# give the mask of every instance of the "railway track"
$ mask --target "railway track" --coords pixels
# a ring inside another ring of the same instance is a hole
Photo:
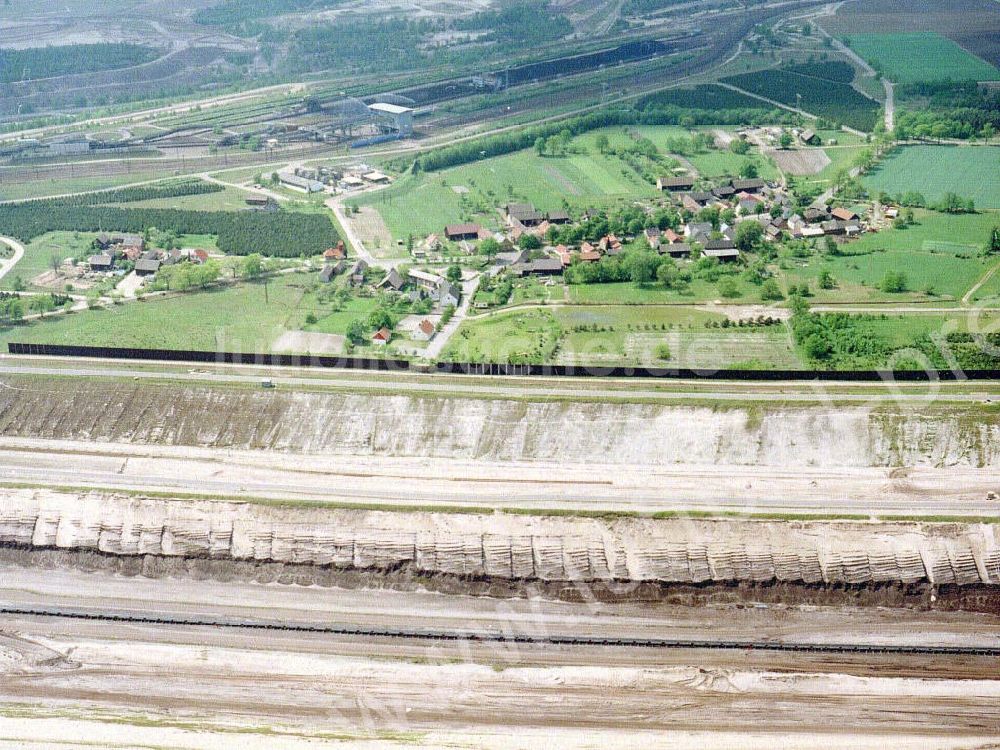
[[[1000,657],[1000,646],[938,646],[832,643],[809,643],[761,640],[755,641],[718,640],[521,634],[487,631],[382,628],[320,623],[297,623],[211,616],[150,614],[116,611],[112,612],[82,609],[0,605],[0,615],[25,616],[149,625],[214,627],[241,630],[323,634],[339,636],[374,637],[407,640],[569,646],[598,646],[649,649],[785,652],[831,654],[915,655]]]

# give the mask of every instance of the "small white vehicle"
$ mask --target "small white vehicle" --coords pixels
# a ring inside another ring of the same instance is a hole
[[[273,389],[276,387],[272,379],[268,378],[261,379],[261,387],[264,389]]]

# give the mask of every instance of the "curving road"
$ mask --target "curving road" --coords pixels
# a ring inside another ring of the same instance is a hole
[[[13,255],[10,259],[0,260],[0,279],[4,278],[16,265],[22,258],[25,252],[24,246],[13,238],[5,237],[0,236],[0,242],[9,246],[13,251]]]

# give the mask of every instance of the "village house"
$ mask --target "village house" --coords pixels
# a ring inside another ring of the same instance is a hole
[[[113,266],[113,260],[112,255],[105,253],[89,256],[88,263],[91,271],[98,272],[106,272],[112,270]]]
[[[429,319],[422,319],[419,323],[413,333],[413,337],[418,340],[430,341],[434,336],[436,332],[436,327]]]
[[[847,208],[838,207],[831,210],[831,216],[835,219],[841,221],[855,221],[859,218],[857,213]]]
[[[615,256],[621,254],[623,251],[623,247],[621,242],[613,233],[604,237],[599,241],[598,245],[603,254],[610,256]]]
[[[695,181],[693,177],[687,176],[677,176],[675,177],[665,176],[657,179],[657,189],[661,191],[677,192],[678,191],[689,191],[694,187]]]
[[[681,207],[686,210],[692,213],[697,213],[701,210],[703,206],[692,198],[691,194],[684,194],[681,198]]]
[[[437,300],[442,307],[452,306],[457,307],[461,299],[461,290],[449,281],[441,279],[437,289]]]
[[[158,259],[142,258],[135,263],[134,270],[137,276],[145,277],[153,275],[158,272],[161,263]]]
[[[799,137],[800,141],[805,145],[816,146],[821,145],[822,141],[818,134],[813,129],[805,129],[800,132]]]
[[[440,276],[415,269],[409,269],[408,274],[409,278],[419,287],[432,294],[436,292],[439,285],[443,280]]]
[[[830,215],[827,210],[816,207],[809,207],[803,211],[803,217],[806,223],[811,224],[827,220]]]
[[[540,224],[546,218],[543,214],[535,209],[533,205],[520,203],[512,203],[506,205],[506,213],[509,221],[513,224],[519,224],[525,227],[534,227]]]
[[[731,262],[737,260],[740,256],[740,251],[732,243],[727,240],[709,241],[703,249],[703,253],[706,257],[715,258],[722,262]]]
[[[644,229],[644,236],[650,248],[655,251],[658,251],[662,240],[662,234],[658,227]]]
[[[759,178],[749,178],[747,179],[736,179],[732,180],[731,185],[735,192],[739,192],[756,193],[762,190],[766,184],[764,180]]]
[[[511,267],[511,271],[519,276],[530,275],[539,275],[548,276],[561,274],[563,270],[563,265],[561,260],[552,258],[544,258],[529,262],[518,264]]]
[[[660,245],[659,252],[673,258],[680,258],[689,257],[692,252],[692,247],[686,243],[675,243],[671,244]]]
[[[713,230],[712,224],[707,222],[693,222],[685,225],[684,236],[689,242],[704,242],[708,240]]]
[[[549,211],[548,217],[548,221],[550,224],[563,225],[571,222],[571,218],[568,212],[564,210]]]
[[[511,251],[498,253],[495,258],[496,264],[502,267],[526,263],[529,261],[529,253],[524,250],[513,250]]]
[[[570,265],[572,260],[572,253],[568,247],[560,244],[554,249],[563,267],[566,267]]]
[[[478,225],[469,223],[463,224],[449,225],[444,228],[445,237],[450,241],[459,241],[476,240],[479,238],[481,230]]]
[[[369,267],[368,263],[362,259],[358,259],[351,268],[349,273],[350,277],[349,281],[351,286],[361,286],[364,282],[364,276]]]
[[[334,278],[345,270],[346,266],[346,261],[341,260],[334,264],[328,264],[323,267],[320,273],[320,280],[324,283],[330,283]]]
[[[401,291],[404,287],[406,282],[396,269],[392,268],[381,281],[377,284],[377,288],[384,289],[390,289],[397,292]]]
[[[390,341],[392,337],[391,331],[387,327],[382,327],[372,335],[371,341],[374,346],[386,346]]]

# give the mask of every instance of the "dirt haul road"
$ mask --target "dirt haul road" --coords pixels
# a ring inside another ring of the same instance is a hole
[[[151,744],[192,749],[226,746],[237,731],[241,748],[302,748],[361,744],[365,747],[594,747],[627,748],[656,742],[679,748],[738,747],[742,749],[835,746],[894,748],[980,748],[1000,732],[1000,685],[994,660],[916,656],[885,657],[526,646],[506,644],[441,644],[178,626],[152,626],[7,615],[0,623],[0,747],[83,747],[86,741],[117,749]],[[983,644],[998,625],[995,617],[881,610],[716,607],[692,609],[666,605],[555,604],[531,600],[503,601],[379,591],[348,591],[228,582],[129,579],[105,574],[25,568],[0,562],[0,596],[6,602],[70,605],[100,601],[141,611],[217,613],[289,620],[344,620],[396,626],[501,626],[512,632],[714,633],[779,639],[803,636],[830,642],[855,639]]]
[[[260,451],[244,451],[0,438],[0,482],[54,487],[69,486],[197,495],[298,500],[335,504],[373,504],[381,506],[472,507],[638,511],[651,512],[692,509],[753,513],[765,512],[838,513],[872,515],[991,516],[1000,510],[990,493],[1000,490],[995,468],[973,469],[846,467],[823,469],[714,465],[661,466],[590,463],[585,477],[578,466],[550,462],[490,462],[454,458],[308,455],[290,461],[287,456]]]

